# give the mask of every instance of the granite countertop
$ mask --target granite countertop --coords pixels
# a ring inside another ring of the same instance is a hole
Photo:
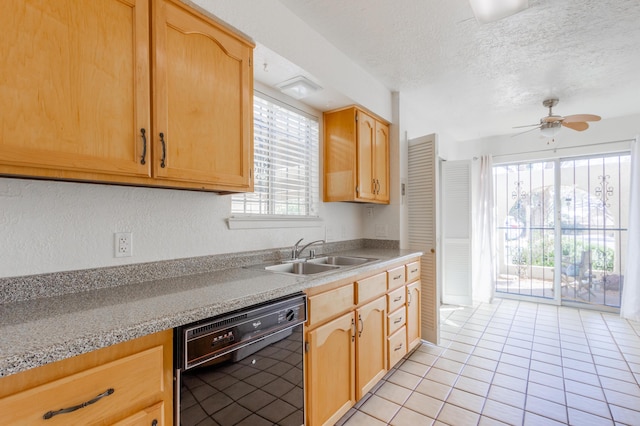
[[[298,276],[270,272],[250,267],[238,267],[78,292],[0,304],[0,377],[5,376],[104,347],[220,314],[325,284],[363,272],[378,270],[390,264],[419,256],[421,252],[413,250],[360,248],[341,252],[338,254],[380,259],[360,266],[339,269],[334,272],[317,275]]]

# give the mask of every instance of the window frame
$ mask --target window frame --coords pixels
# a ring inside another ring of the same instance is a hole
[[[316,177],[316,187],[310,189],[311,203],[316,208],[308,214],[303,215],[291,214],[249,213],[235,212],[231,211],[233,204],[229,206],[231,214],[227,219],[229,229],[287,228],[318,227],[322,225],[323,221],[320,216],[322,200],[321,195],[321,165],[322,113],[304,104],[277,92],[267,87],[256,87],[254,91],[254,97],[258,97],[300,115],[317,122],[318,126],[318,134],[315,169]],[[235,194],[231,197],[240,195],[244,196],[246,194]],[[255,165],[251,165],[253,169],[255,174]]]

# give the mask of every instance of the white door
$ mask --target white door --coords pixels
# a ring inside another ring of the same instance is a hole
[[[462,161],[445,161],[441,165],[442,241],[442,300],[444,304],[465,305],[472,305],[471,252],[471,196],[470,192],[471,182],[471,164],[469,160]]]
[[[436,228],[437,182],[437,147],[436,134],[409,140],[408,145],[408,171],[407,192],[409,248],[424,251],[421,261],[421,317],[422,339],[437,344],[439,337],[439,304],[440,298],[437,273],[437,258],[436,254],[437,236]]]

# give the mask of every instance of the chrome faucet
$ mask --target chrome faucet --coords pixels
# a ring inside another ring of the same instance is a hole
[[[321,243],[323,244],[327,242],[324,240],[319,240],[313,241],[303,246],[302,248],[298,249],[299,244],[303,241],[303,238],[299,239],[294,245],[292,249],[292,259],[294,260],[298,260],[301,253],[307,248],[312,245]],[[310,258],[314,258],[313,253],[310,257]]]

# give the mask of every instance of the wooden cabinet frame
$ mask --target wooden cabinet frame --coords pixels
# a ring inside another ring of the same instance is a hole
[[[7,0],[0,4],[0,16],[6,35],[0,43],[5,60],[0,67],[0,105],[5,119],[0,130],[0,175],[228,192],[253,191],[253,44],[213,19],[176,0],[114,0],[37,2],[29,0]],[[184,33],[183,45],[177,45],[175,33]],[[185,56],[176,58],[176,51]]]
[[[324,201],[352,201],[382,204],[389,204],[389,123],[358,107],[352,106],[323,113],[324,129]]]

